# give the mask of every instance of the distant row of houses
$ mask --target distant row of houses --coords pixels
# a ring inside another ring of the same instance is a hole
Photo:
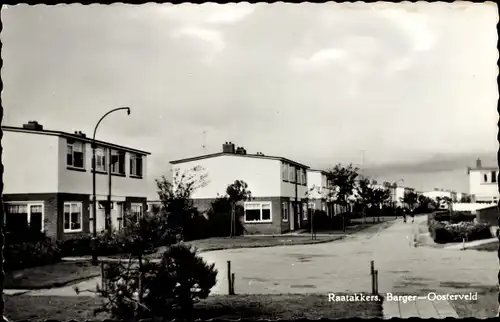
[[[148,199],[150,184],[147,179],[147,159],[149,152],[96,140],[96,194],[97,210],[94,216],[92,209],[92,140],[81,132],[69,133],[58,131],[45,130],[42,125],[32,120],[20,127],[2,126],[3,132],[4,200],[6,215],[6,228],[11,231],[27,227],[36,230],[42,230],[49,236],[59,239],[92,232],[95,217],[98,232],[106,229],[105,208],[107,197],[111,197],[111,228],[118,229],[124,226],[123,217],[125,210],[137,215],[144,214],[149,206],[154,205],[158,201]],[[220,152],[170,162],[172,167],[181,171],[187,171],[200,165],[208,175],[208,183],[194,192],[193,199],[200,211],[207,210],[218,195],[223,195],[228,185],[237,180],[246,181],[252,193],[252,200],[244,203],[244,222],[248,233],[281,233],[306,227],[309,219],[308,211],[316,209],[324,211],[331,216],[347,211],[327,197],[331,184],[327,179],[326,172],[283,157],[270,156],[259,153],[252,154],[230,142],[225,142]],[[477,200],[497,200],[496,169],[482,167],[478,159],[477,168],[468,170],[472,193]],[[372,182],[373,186],[391,189],[391,204],[396,207],[403,206],[401,200],[405,193],[414,189],[393,184]],[[318,187],[308,197],[306,192]],[[429,194],[445,193],[441,191]]]

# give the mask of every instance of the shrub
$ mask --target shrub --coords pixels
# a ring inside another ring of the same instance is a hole
[[[207,231],[208,231],[207,237],[225,237],[230,236],[231,220],[231,203],[229,199],[225,198],[217,198],[212,204],[207,214],[209,223]],[[242,206],[236,205],[235,209],[236,227],[234,235],[239,236],[244,234],[246,230],[242,222],[243,213],[244,211]]]
[[[428,224],[430,235],[436,243],[440,243],[461,242],[464,238],[469,241],[491,238],[492,237],[489,225],[482,223],[476,223],[470,220],[471,216],[467,214],[459,214],[456,216],[452,216],[452,221],[450,222],[449,213],[447,217],[441,214],[437,216],[433,215],[428,217]],[[457,221],[460,219],[469,219],[466,221]],[[446,217],[448,221],[443,220]]]
[[[61,261],[61,252],[56,242],[43,234],[34,234],[24,242],[19,240],[15,243],[5,243],[4,256],[5,260],[4,265],[4,269],[8,271],[25,268],[45,265],[55,263]],[[10,242],[18,237],[9,236]]]
[[[126,265],[120,263],[111,265],[106,268],[106,276],[105,289],[98,292],[109,300],[102,309],[111,313],[114,318],[125,320],[135,320],[145,318],[175,318],[191,310],[195,302],[208,296],[212,287],[216,284],[217,271],[213,264],[209,265],[196,255],[196,251],[189,248],[183,244],[169,247],[164,253],[160,262],[156,263],[140,260],[138,264]]]

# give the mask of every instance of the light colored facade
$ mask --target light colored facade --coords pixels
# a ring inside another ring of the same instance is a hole
[[[497,202],[499,197],[498,184],[498,175],[499,171],[498,167],[494,166],[483,166],[479,158],[476,162],[476,167],[472,168],[468,168],[469,184],[469,193],[472,199],[472,202]]]
[[[89,233],[92,229],[92,156],[91,139],[87,138],[81,132],[72,134],[56,131],[43,130],[42,126],[35,122],[30,122],[22,127],[2,126],[4,135],[2,140],[4,173],[4,199],[6,203],[7,224],[30,226],[41,226],[48,236],[60,239],[80,233]],[[109,169],[111,172],[111,223],[113,228],[120,228],[125,210],[140,214],[145,210],[147,183],[146,177],[148,152],[137,150],[97,140],[96,167],[97,228],[100,232],[105,229],[104,210],[110,189]]]
[[[453,201],[451,202],[455,202],[459,201],[458,196],[458,195],[455,191],[440,189],[435,189],[432,191],[428,191],[423,193],[423,195],[434,200],[438,198],[449,198]]]
[[[219,196],[225,195],[227,186],[238,180],[242,180],[246,182],[252,195],[252,200],[244,203],[244,210],[243,221],[248,233],[281,233],[289,230],[293,230],[303,227],[307,222],[307,204],[306,200],[307,184],[307,175],[306,171],[308,167],[297,162],[280,157],[266,156],[262,154],[247,154],[243,148],[236,149],[233,143],[228,142],[223,145],[222,152],[208,155],[173,161],[171,162],[173,170],[182,174],[191,172],[196,168],[200,168],[202,173],[207,175],[206,184],[195,191],[192,196],[199,210],[204,211],[208,210],[212,202]]]

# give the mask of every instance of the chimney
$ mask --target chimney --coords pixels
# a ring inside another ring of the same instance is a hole
[[[30,121],[27,123],[22,125],[24,129],[32,130],[36,130],[38,131],[43,130],[43,126],[36,121]]]
[[[231,142],[225,142],[222,147],[222,152],[225,153],[230,153],[234,154],[235,152],[235,145]]]
[[[476,161],[476,168],[481,168],[482,167],[482,163],[480,158],[479,157]]]
[[[86,138],[86,134],[80,131],[75,131],[74,134],[75,136],[79,136],[85,138]]]
[[[238,147],[236,150],[236,154],[246,154],[246,150],[242,147]]]

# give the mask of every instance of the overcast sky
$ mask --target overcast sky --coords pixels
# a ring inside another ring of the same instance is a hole
[[[465,167],[481,154],[495,162],[497,126],[497,6],[492,3],[419,3],[410,4],[334,4],[226,4],[183,5],[151,4],[136,6],[120,4],[107,5],[9,6],[2,9],[2,67],[4,125],[18,126],[29,120],[37,120],[48,129],[91,133],[96,122],[108,110],[121,106],[131,106],[132,114],[118,113],[109,117],[100,127],[97,138],[153,152],[149,164],[151,177],[168,172],[170,160],[219,151],[224,140],[246,147],[247,151],[287,157],[317,167],[328,167],[338,162],[362,163],[364,153],[365,167],[376,167],[393,179],[404,174],[400,166],[413,168],[413,175],[422,166],[421,175],[414,175],[413,184],[422,188],[440,187],[446,181],[446,188],[467,189]],[[442,159],[455,166],[436,170],[431,164]],[[451,171],[449,178],[436,182],[436,171]],[[462,168],[462,175],[451,174]]]

